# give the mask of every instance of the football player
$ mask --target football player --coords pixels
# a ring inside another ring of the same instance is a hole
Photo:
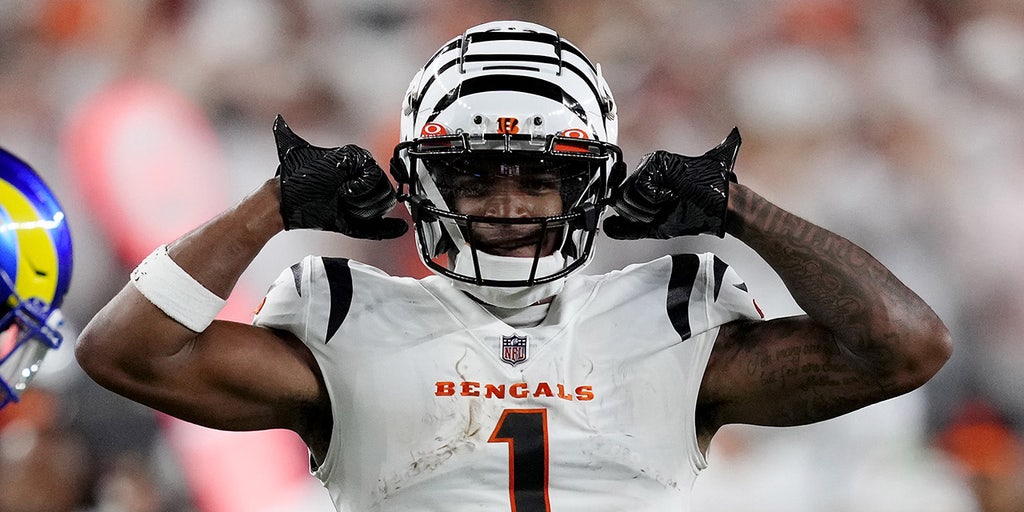
[[[356,146],[320,147],[305,142],[279,117],[273,127],[279,154],[278,173],[229,210],[149,256],[134,270],[129,284],[88,324],[77,345],[78,360],[94,379],[118,393],[188,421],[223,430],[290,429],[309,447],[311,469],[343,510],[589,510],[686,511],[692,482],[706,464],[705,453],[716,430],[725,424],[798,425],[831,418],[917,388],[937,372],[951,354],[948,330],[927,305],[862,248],[769,202],[737,180],[733,171],[740,140],[738,130],[699,158],[656,150],[627,177],[617,141],[617,107],[600,68],[554,30],[531,23],[504,20],[474,27],[442,46],[414,77],[402,104],[401,137],[390,163],[398,193],[369,152]],[[266,242],[283,230],[329,230],[364,239],[395,238],[407,231],[405,221],[385,216],[400,199],[411,212],[418,254],[435,275],[422,279],[390,276],[368,265],[344,258],[309,256],[280,273],[251,325],[213,320],[235,283]],[[611,237],[629,239],[728,234],[750,246],[773,267],[807,315],[764,320],[737,271],[712,254],[673,254],[602,275],[580,273],[593,256],[599,226]],[[610,205],[616,214],[600,221]]]
[[[0,148],[0,295],[3,301],[0,305],[0,408],[17,401],[37,374],[47,353],[61,345],[62,337],[58,329],[63,322],[60,307],[70,284],[72,265],[71,238],[63,210],[51,190],[28,164]]]

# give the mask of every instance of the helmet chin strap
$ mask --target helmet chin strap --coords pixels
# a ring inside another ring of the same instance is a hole
[[[484,286],[452,280],[452,285],[486,303],[503,308],[523,308],[555,295],[560,292],[564,284],[564,278],[528,287],[506,287]],[[497,256],[477,251],[481,279],[523,280],[528,278],[533,267],[534,258]],[[552,274],[562,269],[565,263],[565,258],[559,251],[549,256],[541,257],[537,262],[536,275],[542,276]],[[454,271],[464,275],[476,275],[471,249],[464,245],[455,257]]]

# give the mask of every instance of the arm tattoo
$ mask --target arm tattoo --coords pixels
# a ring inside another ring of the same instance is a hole
[[[864,373],[853,366],[848,358],[842,357],[841,348],[833,343],[824,342],[817,332],[810,332],[806,323],[797,316],[767,322],[752,322],[743,327],[739,337],[743,341],[734,346],[736,360],[743,364],[735,370],[746,373],[738,380],[748,382],[756,391],[749,395],[741,393],[744,398],[756,396],[753,416],[742,415],[740,422],[780,426],[804,424],[829,418],[851,411],[893,394],[892,387],[881,379]],[[768,339],[778,340],[778,343],[764,343]]]
[[[919,300],[879,262],[864,250],[842,237],[815,225],[774,205],[745,188],[739,188],[733,196],[730,231],[756,251],[779,275],[800,307],[815,321],[831,332],[840,350],[845,351],[875,368],[884,368],[880,363],[891,359],[894,346],[901,342],[897,324],[906,304],[916,304]]]

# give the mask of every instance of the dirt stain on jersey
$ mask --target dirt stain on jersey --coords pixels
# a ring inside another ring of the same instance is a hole
[[[631,479],[646,478],[655,480],[665,487],[674,489],[678,489],[678,481],[658,471],[643,463],[637,455],[627,446],[617,441],[611,440],[601,436],[592,436],[589,442],[585,443],[582,452],[587,459],[591,461],[588,465],[592,470],[603,469],[602,466],[619,466],[623,472],[631,473]]]
[[[437,470],[456,457],[476,450],[486,443],[486,433],[483,428],[483,423],[488,416],[488,410],[492,410],[490,414],[497,414],[481,399],[452,402],[456,406],[455,412],[445,417],[431,417],[431,424],[436,422],[439,435],[433,439],[439,444],[433,450],[418,452],[411,452],[408,464],[399,471],[382,477],[378,480],[377,493],[380,502],[387,500],[390,494],[416,482],[427,474]]]

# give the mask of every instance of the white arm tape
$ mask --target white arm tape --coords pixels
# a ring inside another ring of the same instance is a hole
[[[198,332],[204,331],[225,306],[226,301],[207,289],[173,261],[168,254],[166,245],[161,245],[148,256],[132,271],[130,281],[148,300],[173,319],[193,331]]]

